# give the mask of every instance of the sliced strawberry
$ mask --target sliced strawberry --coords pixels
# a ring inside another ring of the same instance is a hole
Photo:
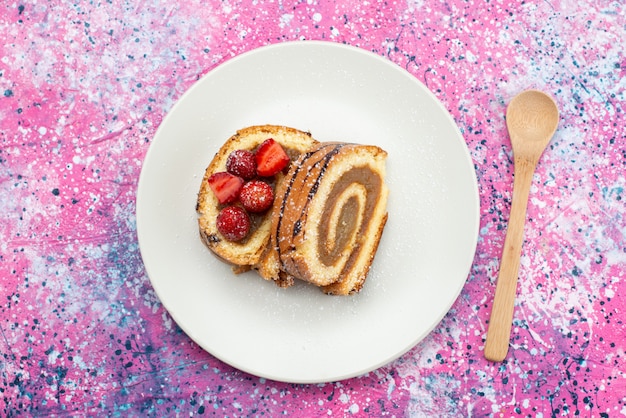
[[[240,201],[244,208],[250,212],[257,213],[265,212],[272,206],[274,199],[274,195],[272,187],[266,182],[259,180],[251,180],[243,185],[239,197]]]
[[[257,172],[259,176],[267,177],[275,175],[282,170],[288,165],[290,160],[287,154],[280,144],[270,137],[262,143],[257,150],[255,156],[257,167]]]
[[[244,182],[243,179],[227,172],[217,172],[210,176],[208,180],[209,185],[219,202],[222,204],[234,202],[238,197]]]

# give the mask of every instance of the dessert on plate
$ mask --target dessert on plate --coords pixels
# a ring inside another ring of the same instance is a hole
[[[233,271],[240,273],[251,269],[264,270],[265,256],[269,241],[271,222],[271,210],[254,212],[243,209],[239,196],[242,188],[251,181],[257,181],[269,185],[272,190],[285,178],[284,170],[290,161],[309,149],[318,142],[308,133],[288,127],[273,125],[261,125],[240,129],[223,144],[206,169],[198,195],[196,209],[201,239],[212,252],[233,266]],[[229,223],[233,224],[230,231],[226,230]],[[261,175],[257,172],[260,161]],[[220,223],[216,222],[221,213]]]
[[[326,293],[345,294],[357,292],[363,284],[374,258],[387,218],[386,206],[388,191],[384,181],[386,153],[380,147],[341,143],[321,143],[299,157],[292,165],[284,181],[278,185],[271,227],[271,245],[277,251],[281,269],[286,274],[309,282],[321,287]]]
[[[271,280],[283,287],[289,287],[298,279],[314,284],[326,293],[344,295],[358,292],[364,283],[372,263],[387,220],[387,187],[385,183],[385,165],[387,153],[377,146],[335,142],[318,142],[309,133],[283,126],[263,125],[241,129],[223,145],[205,171],[196,206],[201,239],[221,259],[231,264],[236,273],[254,269],[266,280]]]

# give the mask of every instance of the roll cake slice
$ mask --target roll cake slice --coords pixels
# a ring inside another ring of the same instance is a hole
[[[385,166],[387,153],[379,147],[344,143],[321,143],[301,155],[291,166],[284,181],[278,185],[273,209],[271,243],[281,271],[289,278],[297,278],[318,285],[325,293],[343,295],[359,292],[365,281],[373,261],[388,216],[386,210],[388,191],[385,181]]]
[[[225,142],[216,154],[206,169],[197,198],[196,207],[200,236],[205,245],[220,258],[233,266],[233,272],[238,273],[253,269],[258,269],[262,277],[279,281],[282,276],[273,273],[277,270],[276,260],[267,250],[269,246],[271,226],[271,210],[260,214],[250,214],[251,231],[243,241],[233,242],[224,238],[217,229],[216,220],[219,212],[225,205],[219,203],[217,198],[210,188],[208,180],[212,174],[225,171],[228,157],[232,152],[239,149],[254,151],[268,138],[272,138],[282,146],[292,161],[318,143],[309,133],[288,127],[275,125],[260,125],[249,127],[239,130]],[[268,181],[275,188],[281,184],[285,177],[285,173],[281,172]],[[289,282],[278,282],[279,285],[286,286]],[[267,270],[273,274],[265,273]]]

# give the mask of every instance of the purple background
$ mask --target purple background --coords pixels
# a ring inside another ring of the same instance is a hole
[[[254,1],[99,1],[28,0],[0,4],[0,398],[0,416],[118,415],[123,416],[211,415],[454,416],[626,416],[625,336],[626,252],[625,192],[626,134],[624,127],[626,7],[623,2],[558,0],[507,4],[499,1]],[[297,385],[269,381],[237,371],[200,349],[177,327],[154,293],[141,260],[136,236],[135,195],[141,165],[154,133],[173,104],[201,76],[236,55],[267,44],[302,38],[345,43],[378,53],[407,70],[437,95],[460,127],[475,163],[480,190],[481,220],[477,253],[464,289],[448,315],[425,340],[395,362],[359,378],[318,385]],[[510,353],[503,364],[487,363],[482,354],[511,200],[512,154],[503,116],[509,99],[525,88],[540,88],[556,97],[563,120],[539,165],[532,186]]]

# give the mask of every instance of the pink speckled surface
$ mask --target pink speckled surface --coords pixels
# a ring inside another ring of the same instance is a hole
[[[624,128],[626,8],[623,2],[557,0],[522,4],[490,1],[238,1],[111,1],[93,2],[35,0],[0,4],[0,310],[0,416],[182,416],[201,415],[234,416],[564,416],[609,417],[626,415],[626,301],[626,235],[625,204],[626,132]],[[481,221],[477,251],[467,283],[450,312],[425,340],[394,362],[364,376],[336,383],[297,385],[269,381],[237,371],[200,349],[176,326],[156,296],[145,273],[136,238],[135,195],[142,162],[155,131],[172,105],[198,78],[235,55],[264,45],[301,38],[342,42],[376,52],[409,71],[441,100],[461,129],[475,164],[480,189]],[[539,88],[555,96],[563,116],[559,128],[536,173],[528,209],[528,220],[510,353],[501,365],[485,361],[482,352],[510,205],[512,182],[511,149],[503,117],[509,99],[525,88]]]

